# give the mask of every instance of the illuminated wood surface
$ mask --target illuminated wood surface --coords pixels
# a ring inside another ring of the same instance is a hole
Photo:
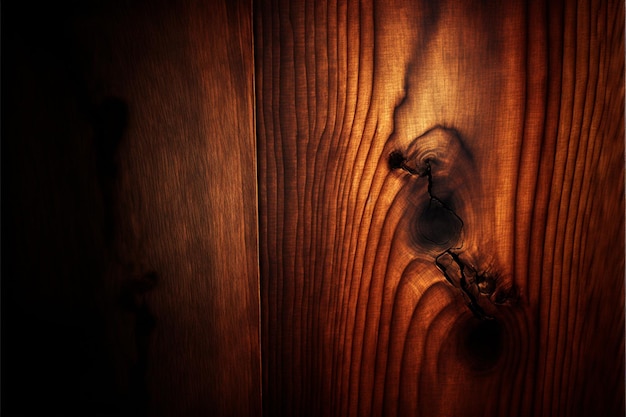
[[[252,28],[251,3],[244,1],[137,1],[69,2],[61,0],[43,6],[9,2],[3,9],[3,223],[2,329],[3,375],[2,415],[125,416],[253,416],[261,414],[259,321]]]
[[[440,2],[414,1],[259,1],[255,2],[255,53],[258,153],[262,334],[263,404],[265,415],[361,416],[603,416],[624,414],[624,33],[624,7],[621,1]]]

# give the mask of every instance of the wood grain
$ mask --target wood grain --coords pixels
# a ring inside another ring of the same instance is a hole
[[[624,415],[624,4],[610,0],[538,2],[318,1],[259,0],[255,2],[255,40],[262,329],[263,407],[264,415],[356,416],[403,415],[444,416],[559,416]]]
[[[177,2],[57,2],[41,8],[12,4],[7,6],[8,37],[2,43],[11,46],[7,58],[10,83],[3,101],[3,145],[3,188],[3,227],[3,258],[10,253],[9,265],[3,262],[3,415],[255,416],[261,412],[253,65],[251,3],[244,1],[189,1]]]

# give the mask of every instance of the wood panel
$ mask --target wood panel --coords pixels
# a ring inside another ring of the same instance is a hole
[[[388,1],[307,1],[259,0],[255,2],[255,40],[262,328],[263,407],[265,415],[360,416],[516,416],[624,415],[624,4],[613,0],[482,2],[400,0]]]
[[[261,413],[253,66],[251,3],[244,1],[189,1],[106,1],[83,2],[61,1],[39,7],[10,1],[3,10],[3,134],[2,415],[255,416]]]

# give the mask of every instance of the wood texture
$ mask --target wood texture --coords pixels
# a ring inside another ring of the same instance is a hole
[[[301,1],[259,0],[255,2],[255,46],[258,158],[264,415],[361,416],[605,416],[624,415],[624,4],[613,0],[529,2],[385,1]]]
[[[190,1],[177,2],[155,1],[54,2],[41,8],[13,2],[3,6],[3,82],[3,135],[2,415],[255,416],[261,412],[253,67],[251,4],[245,1]]]

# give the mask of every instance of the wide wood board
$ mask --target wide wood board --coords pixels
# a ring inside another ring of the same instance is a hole
[[[557,416],[624,415],[624,4],[619,1],[331,1],[260,1],[255,2],[255,53],[258,146],[263,378],[264,415],[365,416]]]

